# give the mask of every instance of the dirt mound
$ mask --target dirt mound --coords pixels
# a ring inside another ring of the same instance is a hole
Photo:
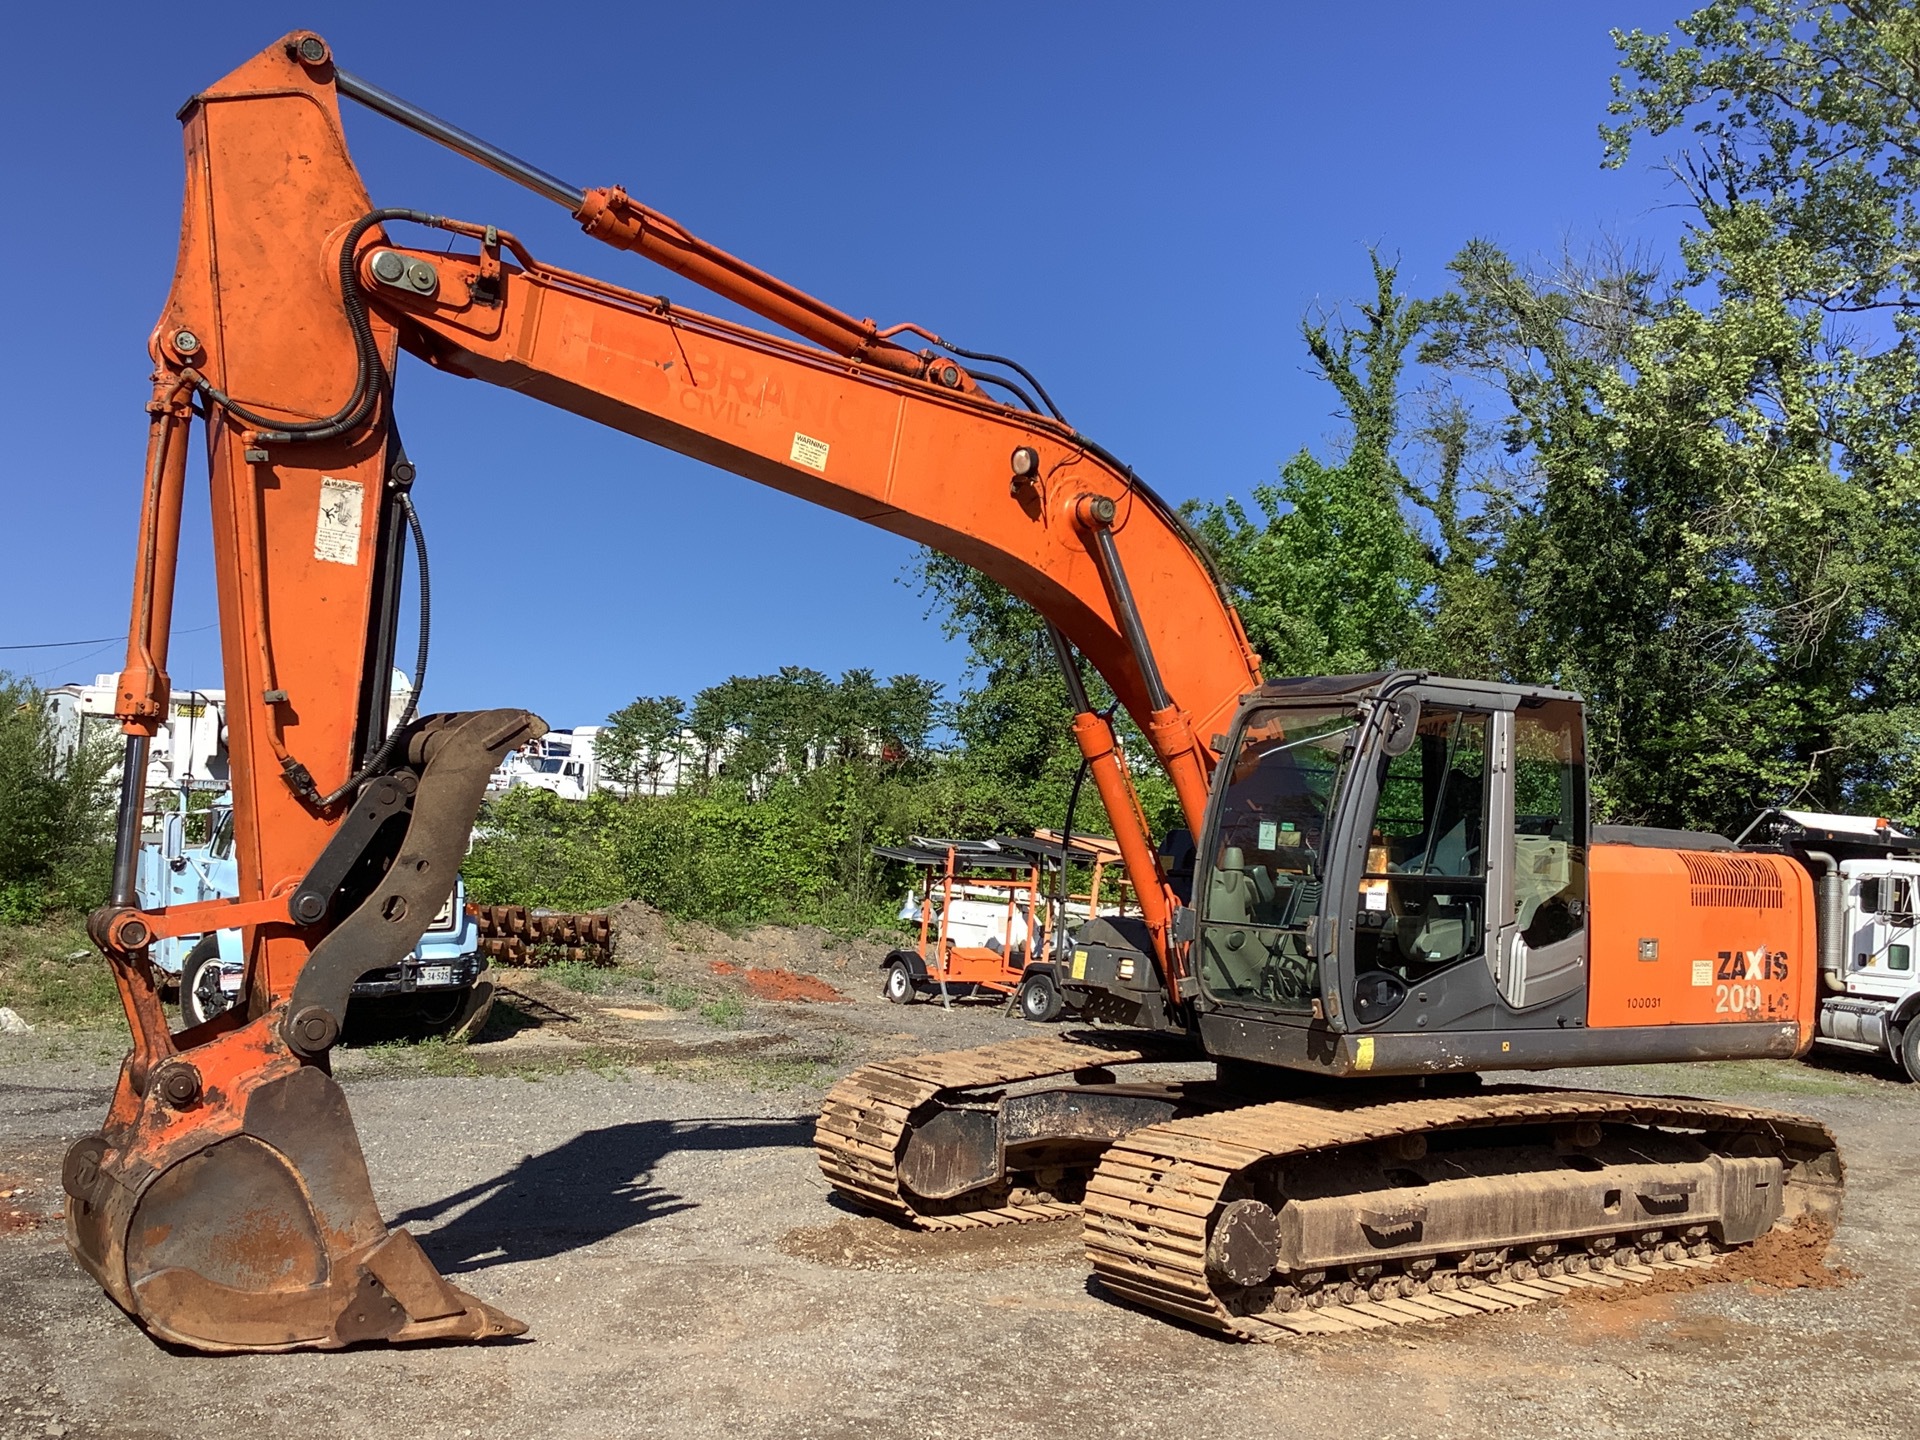
[[[1619,1289],[1582,1289],[1567,1297],[1613,1303],[1692,1290],[1707,1285],[1732,1282],[1768,1290],[1840,1288],[1856,1277],[1844,1266],[1833,1266],[1825,1259],[1834,1234],[1830,1223],[1804,1216],[1789,1227],[1777,1227],[1750,1245],[1724,1256],[1711,1266],[1665,1272],[1649,1282]]]
[[[708,966],[712,974],[729,978],[737,978],[746,989],[760,999],[781,1002],[808,1002],[851,1003],[848,997],[823,981],[780,968],[741,967],[727,961],[714,961]]]
[[[675,921],[643,901],[630,900],[613,907],[608,914],[615,939],[615,954],[624,964],[660,959],[675,953],[719,948],[727,939],[724,933],[696,922]]]
[[[677,957],[691,955],[726,961],[744,969],[763,969],[801,975],[838,974],[873,970],[888,947],[885,939],[849,939],[816,926],[759,926],[736,934],[706,923],[669,917],[643,901],[631,900],[612,908],[610,915],[618,958],[623,964],[670,963]],[[806,998],[827,999],[817,994]]]

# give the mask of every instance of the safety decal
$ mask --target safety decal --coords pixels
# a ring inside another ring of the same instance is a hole
[[[830,447],[828,443],[795,431],[790,451],[790,462],[825,473]]]
[[[322,476],[313,556],[319,560],[350,565],[357,564],[362,522],[364,486],[359,482]]]

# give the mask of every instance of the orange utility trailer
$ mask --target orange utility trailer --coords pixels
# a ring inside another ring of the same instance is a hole
[[[1057,982],[1057,960],[1073,927],[1102,912],[1128,913],[1130,888],[1122,874],[1108,872],[1120,858],[1117,842],[1101,837],[1062,837],[1044,831],[1031,837],[1005,836],[979,841],[916,838],[907,846],[875,847],[876,857],[912,867],[919,877],[899,916],[918,925],[914,946],[892,949],[881,962],[884,994],[897,1005],[937,995],[944,1003],[957,995],[1017,996],[1023,1017],[1037,1023],[1057,1019],[1066,1008]],[[1074,893],[1070,882],[1076,868],[1087,873],[1087,891]],[[1068,884],[1061,885],[1063,862]]]

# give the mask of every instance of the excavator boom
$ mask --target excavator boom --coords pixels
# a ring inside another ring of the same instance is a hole
[[[129,646],[116,709],[128,738],[114,894],[90,924],[118,982],[135,1040],[105,1127],[75,1147],[68,1168],[71,1246],[117,1301],[166,1338],[207,1348],[261,1348],[503,1334],[513,1323],[440,1280],[411,1239],[380,1224],[346,1107],[326,1068],[355,978],[403,957],[450,892],[488,772],[545,727],[522,710],[386,719],[405,545],[421,531],[410,497],[417,473],[395,427],[393,369],[402,348],[447,371],[506,387],[941,549],[988,573],[1049,618],[1068,665],[1077,647],[1139,723],[1197,826],[1221,734],[1259,670],[1221,585],[1174,511],[1127,469],[1053,414],[1001,402],[937,342],[920,352],[708,244],[615,188],[579,191],[337,69],[323,39],[300,31],[197,94],[183,111],[188,176],[174,284],[149,345],[156,368]],[[131,887],[147,746],[166,712],[168,637],[191,423],[204,412],[230,742],[238,900],[142,912]],[[799,335],[787,340],[537,262],[520,240],[492,226],[374,205],[349,158],[338,107],[345,93],[566,205],[590,234],[663,264]],[[171,1034],[146,954],[155,938],[236,926],[248,937],[244,1003],[196,1030]],[[1117,830],[1163,966],[1174,965],[1169,896],[1110,725],[1082,699],[1075,730]],[[408,246],[421,225],[470,239],[466,255]]]

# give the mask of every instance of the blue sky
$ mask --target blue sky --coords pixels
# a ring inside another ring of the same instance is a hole
[[[1618,173],[1598,167],[1613,26],[1661,28],[1690,6],[1629,0],[1361,0],[1342,6],[1291,4],[735,4],[414,7],[345,4],[35,5],[10,14],[0,69],[9,223],[0,244],[12,290],[1,364],[15,414],[0,469],[8,516],[0,559],[0,646],[123,633],[144,439],[145,341],[170,279],[180,206],[179,102],[294,27],[320,29],[346,67],[579,185],[617,183],[711,239],[860,316],[916,321],[969,347],[1014,355],[1035,371],[1075,424],[1125,458],[1171,499],[1244,495],[1301,446],[1323,447],[1340,429],[1329,391],[1305,371],[1300,315],[1365,295],[1370,244],[1399,256],[1408,289],[1437,292],[1450,254],[1478,234],[1530,256],[1603,236],[1665,248],[1678,218],[1650,153]],[[436,619],[429,708],[527,704],[558,726],[594,721],[636,694],[678,693],[785,664],[918,672],[952,684],[964,663],[903,579],[908,543],[521,399],[406,362],[398,390],[434,565]],[[514,228],[542,258],[702,308],[719,308],[679,279],[582,237],[563,211],[350,104],[348,138],[375,199]],[[179,685],[220,683],[202,486],[189,501],[173,667]],[[0,665],[54,684],[119,664],[108,648],[0,652]]]

